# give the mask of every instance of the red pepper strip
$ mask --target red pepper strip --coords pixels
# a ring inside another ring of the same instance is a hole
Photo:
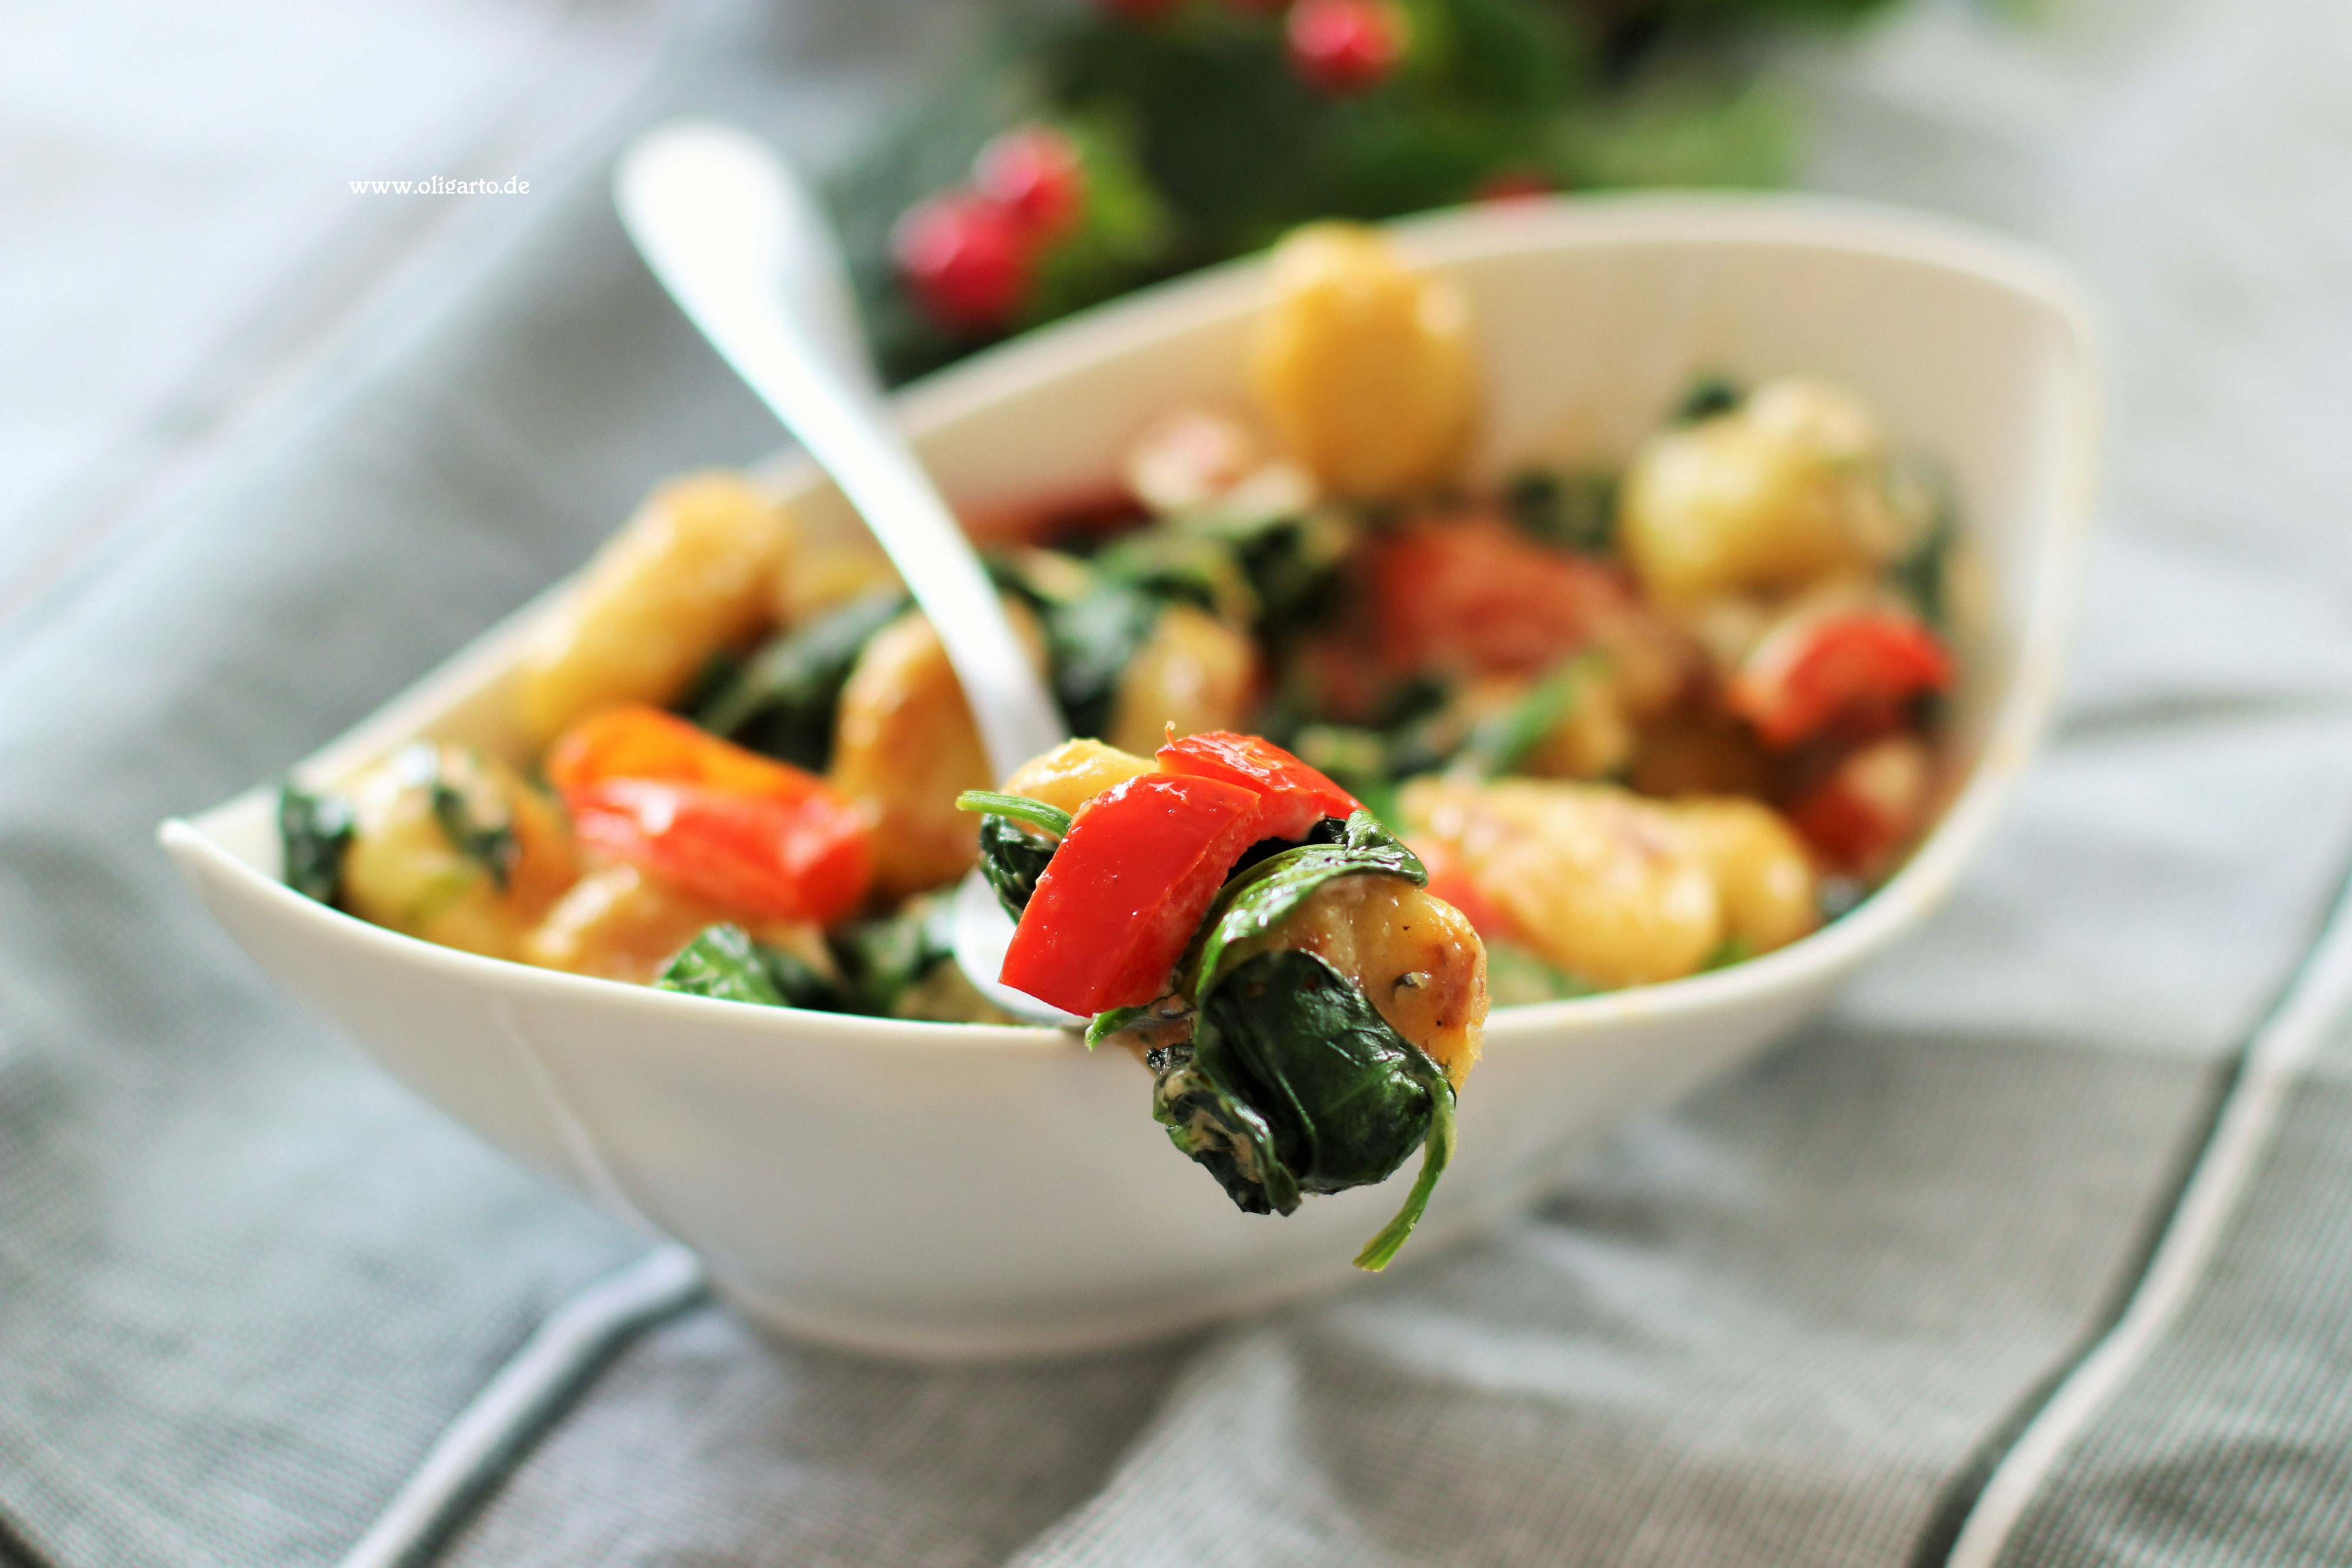
[[[1086,1015],[1118,1007],[1144,1005],[1160,995],[1234,863],[1260,836],[1260,796],[1253,789],[1212,779],[1156,773],[1134,777],[1097,796],[1083,808],[1042,876],[1011,940],[999,977],[1002,983],[1071,1013]]]
[[[874,869],[867,825],[862,810],[824,789],[795,800],[738,793],[697,785],[634,779],[609,779],[576,784],[563,791],[581,843],[646,869],[668,883],[729,910],[767,919],[833,923],[854,912],[865,899]]]
[[[556,741],[544,760],[545,776],[562,791],[590,781],[612,779],[648,779],[705,786],[735,794],[795,800],[824,790],[824,781],[812,772],[757,754],[707,732],[681,718],[641,704],[604,710],[576,724]]]
[[[1939,642],[1916,618],[1887,611],[1871,611],[1801,622],[1769,633],[1748,656],[1730,684],[1727,697],[1732,710],[1750,722],[1767,745],[1782,748],[1842,721],[1864,733],[1891,725],[1905,700],[1923,691],[1948,689],[1953,675],[1953,660]]]
[[[1299,839],[1326,815],[1345,820],[1362,804],[1330,779],[1282,748],[1260,737],[1226,732],[1205,732],[1171,742],[1158,752],[1157,760],[1163,772],[1212,779],[1247,789],[1264,797],[1257,838]]]

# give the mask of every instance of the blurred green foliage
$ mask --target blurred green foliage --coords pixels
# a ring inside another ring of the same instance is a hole
[[[1286,55],[1282,10],[1215,0],[1176,0],[1161,16],[1139,21],[1096,4],[1012,11],[989,48],[830,185],[883,367],[894,382],[922,372],[982,344],[933,327],[907,296],[888,259],[889,229],[911,203],[968,180],[972,156],[990,136],[1019,122],[1042,121],[1070,135],[1083,160],[1087,203],[1078,228],[1044,252],[1015,329],[1041,322],[1160,278],[1260,248],[1295,224],[1327,215],[1375,220],[1474,200],[1496,183],[1570,191],[1653,185],[1768,187],[1788,177],[1800,129],[1794,105],[1759,79],[1753,65],[1761,42],[1790,28],[1847,26],[1890,0],[1400,0],[1411,42],[1396,71],[1367,92],[1327,97],[1301,82]]]

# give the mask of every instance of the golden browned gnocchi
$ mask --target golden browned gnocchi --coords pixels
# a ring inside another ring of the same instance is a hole
[[[341,865],[343,899],[353,913],[382,925],[434,942],[491,956],[518,957],[525,936],[575,878],[579,870],[569,833],[556,807],[502,763],[465,747],[422,742],[403,748],[347,784],[353,829]]]
[[[1830,577],[1869,574],[1900,546],[1901,528],[1888,495],[1880,438],[1871,416],[1849,394],[1820,382],[1788,379],[1764,383],[1735,409],[1659,433],[1643,446],[1626,475],[1619,527],[1623,548],[1647,591],[1668,609],[1688,612],[1723,596],[1787,593]]]
[[[1256,697],[1258,660],[1255,643],[1226,622],[1192,605],[1178,603],[1166,608],[1118,684],[1108,740],[1124,750],[1148,752],[1157,748],[1171,726],[1178,736],[1244,727]]]
[[[1674,978],[1697,971],[1723,940],[1722,902],[1706,864],[1665,808],[1607,785],[1507,779],[1483,785],[1433,778],[1408,783],[1399,803],[1409,836],[1443,845],[1484,898],[1508,922],[1515,939],[1562,971],[1593,986],[1614,988]]]
[[[1273,258],[1274,298],[1258,326],[1250,366],[1260,403],[1278,439],[1331,493],[1359,498],[1399,497],[1429,489],[1453,477],[1474,431],[1476,388],[1471,319],[1466,299],[1453,283],[1405,267],[1376,231],[1356,225],[1323,223],[1297,231],[1277,246]]]
[[[1341,877],[1323,884],[1274,931],[1237,946],[1234,963],[1271,950],[1305,950],[1324,958],[1362,992],[1390,1026],[1434,1061],[1459,1089],[1480,1057],[1488,1009],[1485,945],[1462,912],[1400,877]]]
[[[596,553],[563,612],[551,619],[522,660],[518,678],[520,712],[529,733],[543,746],[571,723],[597,708],[634,702],[662,704],[674,699],[716,652],[755,635],[770,619],[793,534],[788,517],[775,501],[739,474],[715,471],[676,479],[657,488],[628,524]]]
[[[993,779],[979,732],[939,634],[919,612],[908,612],[876,633],[860,653],[841,691],[831,776],[835,787],[866,806],[873,818],[874,885],[877,894],[892,901],[957,880],[972,865],[978,842],[978,819],[956,809],[956,797],[965,789],[988,789]],[[1008,599],[1006,612],[1041,667],[1045,658],[1042,634],[1026,606]]]
[[[1090,799],[1129,779],[1155,771],[1157,764],[1147,756],[1139,756],[1096,740],[1078,737],[1023,765],[1002,786],[1005,793],[1039,800],[1075,815]]]

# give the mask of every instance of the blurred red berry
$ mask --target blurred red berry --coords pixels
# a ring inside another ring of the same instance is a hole
[[[1009,324],[1028,288],[1031,244],[1025,225],[1009,207],[966,189],[935,194],[906,211],[892,232],[891,251],[899,273],[925,313],[938,324],[956,332],[975,333],[999,329]]]
[[[974,165],[976,185],[982,195],[1011,210],[1038,242],[1049,241],[1066,231],[1079,217],[1084,199],[1084,173],[1077,149],[1066,135],[1047,126],[1029,125],[1008,131],[991,141],[979,153]]]
[[[1472,193],[1474,200],[1480,203],[1505,203],[1539,197],[1552,193],[1558,187],[1542,173],[1526,169],[1499,171],[1481,181]]]
[[[1387,0],[1297,0],[1288,13],[1286,26],[1289,57],[1295,72],[1312,89],[1333,96],[1371,89],[1390,75],[1404,53],[1406,35],[1402,15]]]

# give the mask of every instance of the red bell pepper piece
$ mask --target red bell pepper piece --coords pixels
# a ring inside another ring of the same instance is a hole
[[[577,785],[564,794],[581,843],[646,869],[666,881],[726,909],[759,918],[832,924],[854,912],[864,900],[872,877],[872,855],[866,818],[856,806],[825,791],[794,801],[648,779],[611,779]]]
[[[1260,737],[1219,731],[1193,735],[1170,743],[1158,752],[1157,760],[1163,772],[1212,779],[1250,789],[1263,798],[1256,838],[1298,839],[1325,816],[1345,819],[1362,806],[1354,797],[1325,775],[1282,748]]]
[[[863,810],[804,770],[756,754],[649,706],[608,709],[582,722],[559,739],[545,759],[545,772],[564,798],[582,843],[636,865],[728,909],[761,918],[832,923],[856,911],[869,889],[873,868],[870,826]]]
[[[647,706],[631,705],[604,710],[572,726],[553,745],[543,762],[544,773],[560,791],[593,780],[620,778],[701,785],[736,794],[788,800],[802,799],[826,789],[822,778],[801,768],[755,753],[713,735],[679,717]]]
[[[1002,983],[1074,1014],[1087,1015],[1118,1007],[1143,1005],[1160,996],[1233,865],[1259,837],[1261,796],[1251,788],[1210,778],[1154,772],[1129,779],[1094,798],[1082,809],[1037,884],[1011,940],[999,977]]]
[[[1748,655],[1730,683],[1727,697],[1732,710],[1750,722],[1767,745],[1782,748],[1837,726],[1864,736],[1888,727],[1899,719],[1901,704],[1922,692],[1948,690],[1955,672],[1951,656],[1927,628],[1913,616],[1891,610],[1871,610],[1800,620],[1769,633]]]

